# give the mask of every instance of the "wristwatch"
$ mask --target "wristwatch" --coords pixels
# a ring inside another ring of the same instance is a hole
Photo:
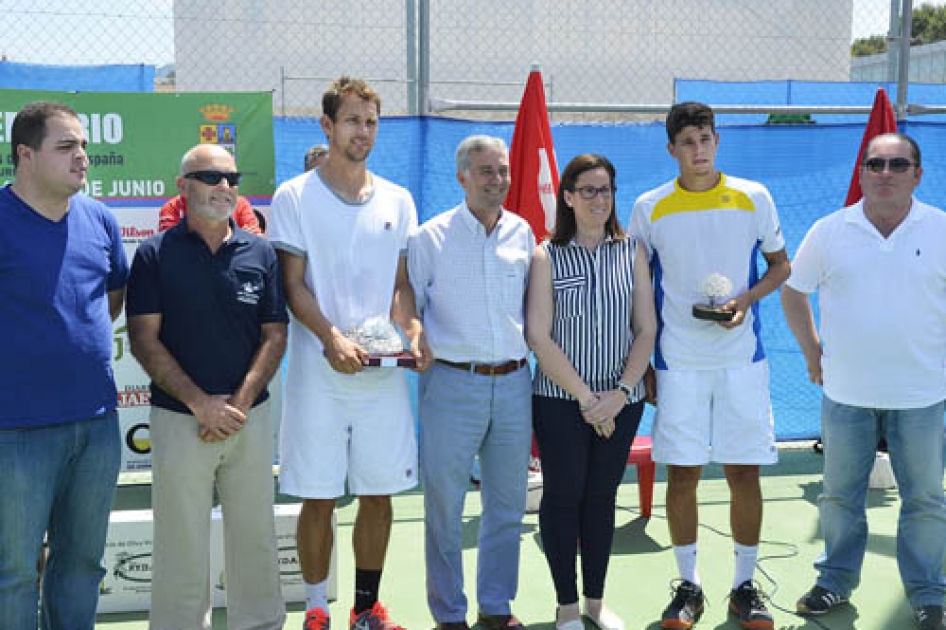
[[[633,393],[633,387],[632,387],[623,381],[619,380],[617,384],[617,388],[625,394],[626,398],[626,404],[630,404]]]

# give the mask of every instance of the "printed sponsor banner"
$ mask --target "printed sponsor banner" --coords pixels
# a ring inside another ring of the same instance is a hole
[[[118,394],[119,423],[122,434],[122,472],[146,471],[151,467],[149,420],[150,402],[149,377],[131,353],[124,310],[114,324],[112,360]],[[125,252],[130,264],[138,245],[147,238],[157,233],[158,217],[158,206],[153,203],[149,206],[112,208],[121,228]]]
[[[147,611],[151,601],[153,534],[153,512],[149,510],[112,511],[110,520],[103,561],[106,573],[101,583],[98,611],[104,613]],[[282,593],[286,603],[305,602],[305,594],[296,543],[296,525],[301,504],[276,504],[274,508],[275,530],[278,543],[278,560]],[[218,507],[212,510],[209,556],[212,585],[212,606],[216,608],[225,607],[227,600],[227,580],[225,560],[222,510]],[[335,546],[332,551],[327,582],[327,596],[330,602],[337,601],[337,555]],[[334,513],[332,519],[333,536],[337,536],[337,524]]]
[[[87,193],[105,201],[164,199],[177,194],[175,181],[183,152],[199,143],[215,143],[225,147],[235,155],[240,172],[244,175],[240,185],[240,193],[245,196],[271,197],[275,184],[271,93],[81,93],[26,90],[0,90],[0,183],[12,181],[14,172],[10,152],[10,135],[16,112],[28,103],[40,100],[65,102],[78,113],[89,143],[87,149],[90,162]]]
[[[82,93],[24,90],[0,90],[0,185],[14,181],[14,168],[10,157],[12,125],[17,111],[30,102],[42,100],[66,102],[80,117],[88,142],[87,151],[90,163],[86,193],[108,204],[120,224],[125,251],[130,264],[140,243],[157,233],[159,207],[178,193],[176,183],[182,156],[190,147],[203,142],[219,144],[235,155],[242,178],[238,191],[265,214],[268,210],[275,183],[271,93]],[[150,470],[149,378],[131,354],[124,312],[114,324],[113,365],[118,393],[118,409],[123,441],[122,472]]]

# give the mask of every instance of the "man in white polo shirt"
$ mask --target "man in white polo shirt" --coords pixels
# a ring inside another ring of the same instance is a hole
[[[718,141],[712,109],[702,103],[686,102],[675,105],[667,115],[668,151],[678,161],[679,177],[639,197],[634,207],[629,231],[646,245],[651,258],[660,325],[655,353],[657,411],[653,431],[653,458],[668,465],[667,511],[668,523],[681,580],[661,619],[662,628],[689,628],[699,619],[705,603],[696,561],[698,521],[697,489],[703,464],[721,462],[731,491],[731,522],[736,563],[728,607],[746,629],[764,630],[773,627],[774,621],[753,583],[763,511],[758,467],[777,461],[769,393],[769,371],[760,336],[758,301],[777,289],[789,275],[790,269],[776,210],[768,190],[759,183],[722,174],[714,167]],[[714,293],[723,322],[696,318],[692,307],[709,299],[700,290],[710,276],[716,278]],[[757,271],[757,261],[762,256],[768,268],[760,277]]]
[[[517,592],[522,515],[525,509],[528,464],[531,438],[531,377],[526,358],[529,352],[524,336],[524,305],[529,266],[536,241],[526,220],[502,208],[510,183],[508,150],[502,138],[472,135],[461,142],[456,153],[457,179],[466,192],[464,203],[427,221],[409,243],[409,273],[430,345],[436,360],[431,369],[421,376],[418,396],[421,427],[421,467],[425,493],[425,538],[428,604],[439,630],[468,630],[467,601],[463,587],[462,546],[462,514],[471,465],[478,454],[481,462],[482,519],[479,533],[477,578],[478,624],[488,630],[523,629],[509,607]]]
[[[815,586],[796,603],[801,614],[819,615],[845,602],[859,582],[868,531],[864,504],[878,439],[886,438],[902,501],[897,535],[897,559],[901,577],[919,628],[942,630],[945,581],[942,568],[946,555],[946,504],[943,491],[944,409],[946,385],[946,213],[911,196],[922,175],[920,151],[914,140],[902,134],[884,134],[873,139],[866,149],[861,167],[862,201],[819,220],[806,235],[793,262],[793,272],[781,296],[786,318],[804,353],[810,380],[823,387],[822,428],[825,457],[823,491],[818,501],[826,549],[814,564],[819,573]],[[808,296],[817,290],[820,309],[820,330],[816,329]]]
[[[360,498],[352,539],[355,556],[355,594],[348,626],[361,630],[394,630],[395,626],[377,597],[392,523],[391,495],[413,487],[417,481],[417,449],[405,373],[400,368],[364,368],[369,350],[350,332],[389,318],[402,327],[419,370],[425,369],[430,361],[407,272],[406,252],[409,233],[417,227],[416,212],[410,192],[370,172],[365,164],[377,136],[381,97],[365,81],[341,77],[323,94],[321,126],[331,146],[326,163],[282,184],[273,198],[271,239],[279,255],[287,300],[292,314],[280,441],[280,485],[282,492],[303,498],[297,531],[300,563],[306,590],[306,630],[328,630],[330,623],[326,589],[333,539],[331,520],[337,498],[348,492]]]

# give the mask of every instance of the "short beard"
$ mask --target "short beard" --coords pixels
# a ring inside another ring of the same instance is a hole
[[[346,150],[345,153],[346,157],[352,162],[358,163],[362,162],[366,162],[372,150],[368,149],[363,156],[358,155],[354,152],[350,150]]]
[[[193,212],[203,218],[211,221],[220,222],[228,220],[234,210],[235,206],[227,210],[219,209],[211,205],[205,206],[195,205],[187,210]]]

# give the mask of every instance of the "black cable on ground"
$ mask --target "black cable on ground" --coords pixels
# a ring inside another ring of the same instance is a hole
[[[756,568],[758,573],[763,576],[770,586],[771,592],[767,593],[760,588],[761,595],[771,604],[774,609],[801,619],[807,624],[812,624],[823,630],[833,630],[830,626],[813,616],[800,614],[793,608],[788,608],[777,603],[774,598],[779,589],[779,582],[764,568],[762,563],[766,561],[795,558],[801,554],[796,544],[778,540],[760,539],[759,544],[779,546],[788,549],[782,553],[770,553],[757,557]],[[713,526],[701,522],[698,526],[723,538],[732,539],[732,535]],[[633,513],[641,514],[639,509],[618,506],[617,509]],[[652,510],[651,517],[667,520],[666,516]]]

